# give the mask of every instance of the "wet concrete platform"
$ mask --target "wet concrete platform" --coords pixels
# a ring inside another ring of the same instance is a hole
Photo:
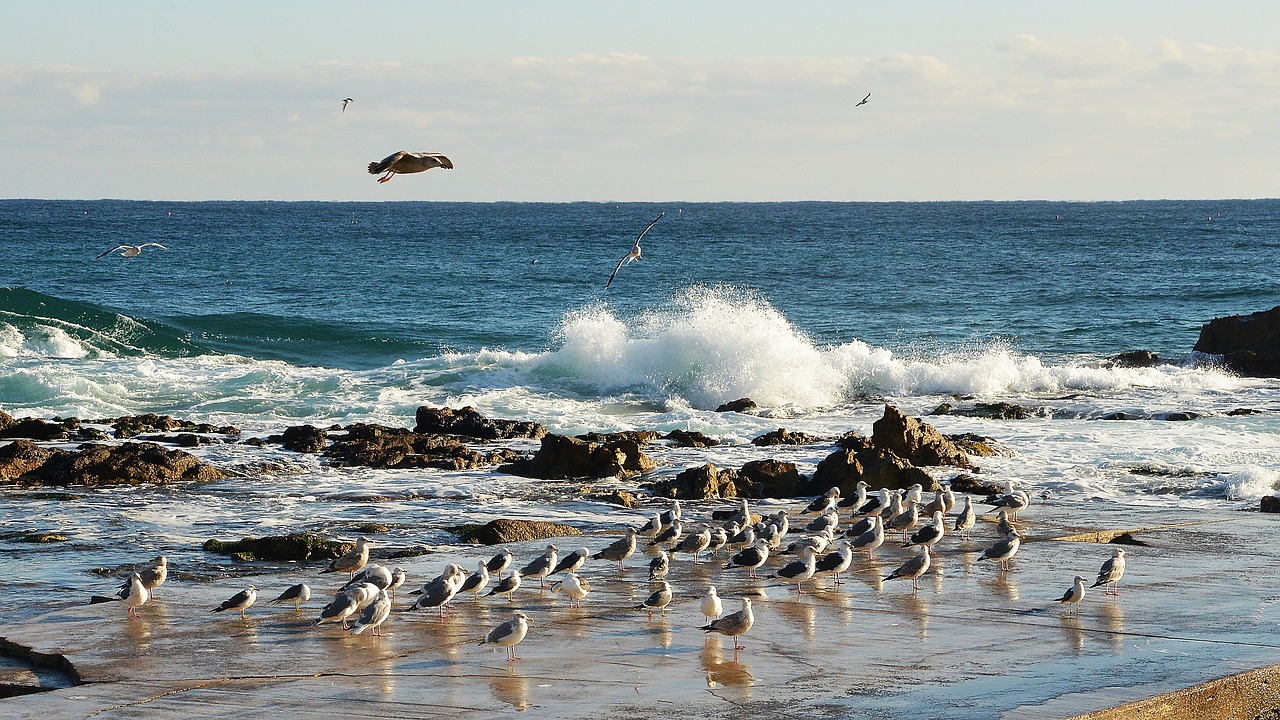
[[[131,621],[117,604],[83,605],[84,598],[36,597],[43,613],[0,628],[8,643],[69,661],[82,681],[73,687],[0,700],[0,715],[17,718],[370,717],[406,718],[495,717],[524,712],[534,717],[711,717],[1032,718],[1072,717],[1280,662],[1280,578],[1274,571],[1280,550],[1272,540],[1279,517],[1242,512],[1126,508],[1104,503],[1035,504],[1019,523],[1029,538],[1008,573],[976,557],[995,537],[990,523],[980,523],[971,541],[947,538],[916,596],[907,580],[879,580],[912,552],[886,543],[876,564],[857,558],[850,581],[837,590],[828,578],[800,598],[776,580],[749,581],[744,570],[724,570],[723,560],[695,565],[681,555],[670,573],[677,597],[665,618],[630,609],[651,592],[638,554],[622,578],[613,566],[589,561],[581,574],[596,588],[581,608],[569,608],[567,598],[524,586],[511,601],[459,599],[445,620],[433,612],[395,613],[384,627],[390,636],[347,635],[336,626],[310,623],[342,580],[312,568],[251,578],[264,596],[243,621],[237,614],[209,612],[247,582],[170,583]],[[1128,569],[1116,600],[1090,590],[1078,618],[1054,604],[1077,573],[1092,579],[1115,545],[1052,538],[1125,529],[1150,546],[1128,546]],[[702,633],[698,601],[709,581],[716,583],[729,612],[743,593],[753,592],[756,623],[735,655],[732,639]],[[477,641],[518,607],[535,622],[514,663]],[[479,547],[404,560],[410,579],[398,600],[454,560],[469,569],[495,549]],[[317,594],[301,612],[264,602],[298,581],[307,581]],[[560,549],[603,547],[612,537],[565,538]],[[544,542],[514,547],[519,562],[538,554]]]

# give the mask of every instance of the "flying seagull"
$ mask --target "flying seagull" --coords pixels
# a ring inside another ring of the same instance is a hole
[[[871,96],[870,91],[864,98],[855,105],[855,107],[860,106],[866,104]]]
[[[139,245],[131,245],[123,244],[102,253],[94,259],[99,259],[120,250],[120,255],[125,258],[132,258],[138,256],[145,247],[156,247],[167,251],[169,248],[159,243],[152,242]]]
[[[605,289],[607,289],[622,266],[632,261],[640,261],[642,258],[642,253],[640,241],[655,224],[666,214],[664,210],[660,215],[651,222],[639,235],[636,239],[633,247],[630,251],[618,264],[606,284]]]
[[[371,162],[368,166],[368,173],[375,175],[387,173],[377,180],[380,184],[388,181],[396,174],[408,174],[421,172],[440,167],[447,169],[454,169],[454,164],[445,155],[438,153],[420,153],[401,151],[388,156],[379,162]]]
[[[347,97],[342,100],[342,110],[344,113],[346,108],[349,103],[354,101],[353,98]]]

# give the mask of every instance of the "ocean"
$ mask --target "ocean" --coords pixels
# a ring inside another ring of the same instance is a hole
[[[654,447],[661,477],[707,461],[726,467],[767,456],[793,461],[809,472],[832,445],[757,449],[749,439],[780,426],[830,437],[869,429],[889,402],[949,433],[973,432],[993,438],[1009,455],[978,461],[989,480],[1019,479],[1054,501],[1245,508],[1277,490],[1280,464],[1280,380],[1236,377],[1192,353],[1201,325],[1216,316],[1247,313],[1280,305],[1280,201],[825,203],[501,203],[159,202],[0,200],[0,409],[15,416],[102,418],[147,412],[240,427],[247,438],[278,433],[290,425],[372,422],[411,428],[418,405],[473,406],[487,416],[540,421],[556,433],[642,429],[702,431],[726,443],[709,451]],[[122,545],[141,558],[164,552],[206,575],[238,570],[198,549],[203,540],[306,530],[337,534],[357,520],[395,521],[385,545],[452,543],[443,526],[500,516],[549,517],[603,530],[643,516],[495,472],[341,470],[281,449],[226,442],[192,451],[245,475],[228,481],[188,487],[73,489],[79,499],[64,502],[9,489],[0,508],[5,537],[35,530],[66,534],[69,542],[42,547],[44,570],[17,561],[32,546],[0,538],[0,564],[14,581],[83,587],[102,582],[90,571],[119,565]],[[998,420],[928,413],[943,403],[1010,402],[1033,410],[1026,420]],[[608,291],[603,286],[641,229],[665,211],[643,242],[643,261],[623,266]],[[1136,349],[1153,351],[1166,363],[1146,368],[1113,368],[1106,359]],[[762,406],[757,415],[714,412],[717,405],[745,396]],[[163,243],[134,258],[96,256],[118,244]],[[348,499],[371,491],[391,499],[374,505]],[[1193,420],[1168,421],[1170,413],[1195,413]],[[1103,420],[1118,411],[1134,419]]]

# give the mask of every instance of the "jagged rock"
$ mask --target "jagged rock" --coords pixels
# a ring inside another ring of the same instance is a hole
[[[1260,511],[1266,513],[1280,513],[1280,497],[1273,495],[1266,496],[1263,496],[1260,501]]]
[[[328,434],[326,430],[307,424],[308,425],[292,426],[285,429],[282,434],[269,436],[266,441],[279,443],[286,449],[301,453],[320,453],[328,443]]]
[[[416,425],[413,432],[422,433],[456,435],[488,440],[511,439],[540,439],[548,433],[546,427],[536,422],[503,420],[486,418],[469,406],[456,410],[447,407],[439,408],[420,406],[416,412]]]
[[[697,447],[701,448],[717,446],[721,443],[718,439],[712,438],[699,431],[688,431],[676,429],[669,432],[662,439],[670,441],[677,446],[684,447]]]
[[[412,432],[406,429],[359,423],[343,429],[346,434],[332,436],[332,442],[324,452],[325,456],[335,459],[341,465],[396,469],[433,468],[456,470],[472,469],[514,460],[520,455],[514,451],[502,450],[486,454],[471,449],[453,437]]]
[[[821,441],[821,438],[802,432],[791,432],[784,428],[779,428],[778,430],[766,433],[751,440],[752,445],[763,446],[786,445],[800,445],[811,444]]]
[[[984,481],[969,473],[961,473],[950,480],[951,487],[954,492],[981,495],[993,495],[1002,492],[1002,488],[994,483]]]
[[[729,412],[748,413],[757,409],[758,405],[754,401],[749,398],[742,398],[722,404],[716,408],[715,412]]]
[[[672,478],[656,482],[650,486],[655,495],[675,499],[725,499],[738,497],[738,492],[735,482],[738,473],[731,469],[717,469],[711,462],[706,464],[684,470]]]
[[[910,479],[915,476],[907,471],[916,469],[907,461],[886,450],[871,448],[865,448],[860,450],[840,448],[819,462],[811,482],[811,494],[821,493],[834,486],[839,486],[843,495],[850,495],[855,493],[857,481],[866,481],[873,489],[883,487],[893,489],[906,488],[918,480]]]
[[[845,449],[857,451],[868,450],[873,450],[875,447],[871,439],[856,432],[848,432],[835,441],[836,446]]]
[[[23,439],[18,439],[0,448],[0,483],[11,483],[16,481],[24,475],[40,467],[54,454],[67,452],[42,447],[29,440]]]
[[[1242,375],[1258,377],[1280,377],[1280,305],[1269,310],[1243,315],[1215,318],[1203,326],[1194,350],[1203,353],[1222,356],[1224,364],[1233,371]]]
[[[1132,368],[1152,367],[1161,364],[1161,360],[1155,353],[1145,350],[1136,350],[1118,354],[1108,359],[1106,363],[1107,367]]]
[[[1134,419],[1131,415],[1122,411],[1118,411],[1104,415],[1099,418],[1101,420],[1116,420],[1121,421]]]
[[[117,446],[86,445],[76,452],[60,451],[50,456],[38,467],[16,479],[20,483],[58,486],[73,485],[160,484],[185,481],[208,481],[222,479],[228,476],[224,471],[204,463],[188,453],[178,450],[169,450],[153,443],[127,442]]]
[[[641,445],[661,438],[659,432],[650,430],[638,430],[636,431],[625,431],[609,433],[592,432],[576,436],[580,440],[597,443],[606,443],[621,440],[628,440]]]
[[[970,467],[971,463],[966,455],[942,434],[930,425],[918,419],[903,414],[895,407],[886,404],[884,416],[873,424],[872,440],[877,448],[888,450],[914,465],[923,466],[947,465],[961,467]]]
[[[1160,419],[1168,421],[1187,421],[1194,420],[1200,417],[1198,413],[1186,411],[1180,412],[1171,412],[1163,414]]]
[[[946,435],[947,439],[968,455],[980,457],[1011,456],[1011,452],[997,445],[993,438],[970,433],[952,435]]]
[[[221,541],[212,538],[202,545],[204,550],[232,556],[239,560],[249,561],[254,560],[289,561],[327,560],[339,557],[355,548],[355,543],[327,540],[310,533],[294,533],[288,535],[257,538],[247,537],[237,541]]]
[[[1227,412],[1226,416],[1246,416],[1250,415],[1261,414],[1262,411],[1256,409],[1246,408],[1238,408]]]
[[[1005,420],[1017,420],[1029,418],[1037,414],[1037,410],[1005,402],[997,402],[995,403],[977,403],[969,407],[958,407],[950,403],[942,403],[929,414],[934,415],[956,415],[968,417]]]
[[[500,518],[483,525],[466,525],[447,528],[448,531],[454,534],[463,542],[491,545],[504,543],[529,541],[557,537],[582,535],[581,531],[574,527],[567,525],[547,522]]]
[[[759,498],[788,498],[807,494],[810,487],[801,477],[795,464],[774,459],[747,462],[739,471],[735,484],[738,495]]]
[[[532,458],[501,466],[499,470],[520,476],[544,479],[597,478],[606,477],[628,477],[649,472],[656,468],[656,463],[641,451],[639,444],[630,440],[618,440],[605,443],[594,443],[560,435],[548,434],[542,438],[541,447]]]
[[[12,416],[0,410],[0,432],[12,426],[16,421]]]
[[[634,508],[640,505],[640,500],[634,494],[625,490],[615,489],[610,491],[590,493],[588,496],[594,500],[605,502],[627,508]]]

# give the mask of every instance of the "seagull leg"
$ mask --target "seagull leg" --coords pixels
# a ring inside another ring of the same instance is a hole
[[[393,171],[388,171],[386,175],[382,177],[377,180],[378,183],[384,183],[390,180],[394,173]]]

